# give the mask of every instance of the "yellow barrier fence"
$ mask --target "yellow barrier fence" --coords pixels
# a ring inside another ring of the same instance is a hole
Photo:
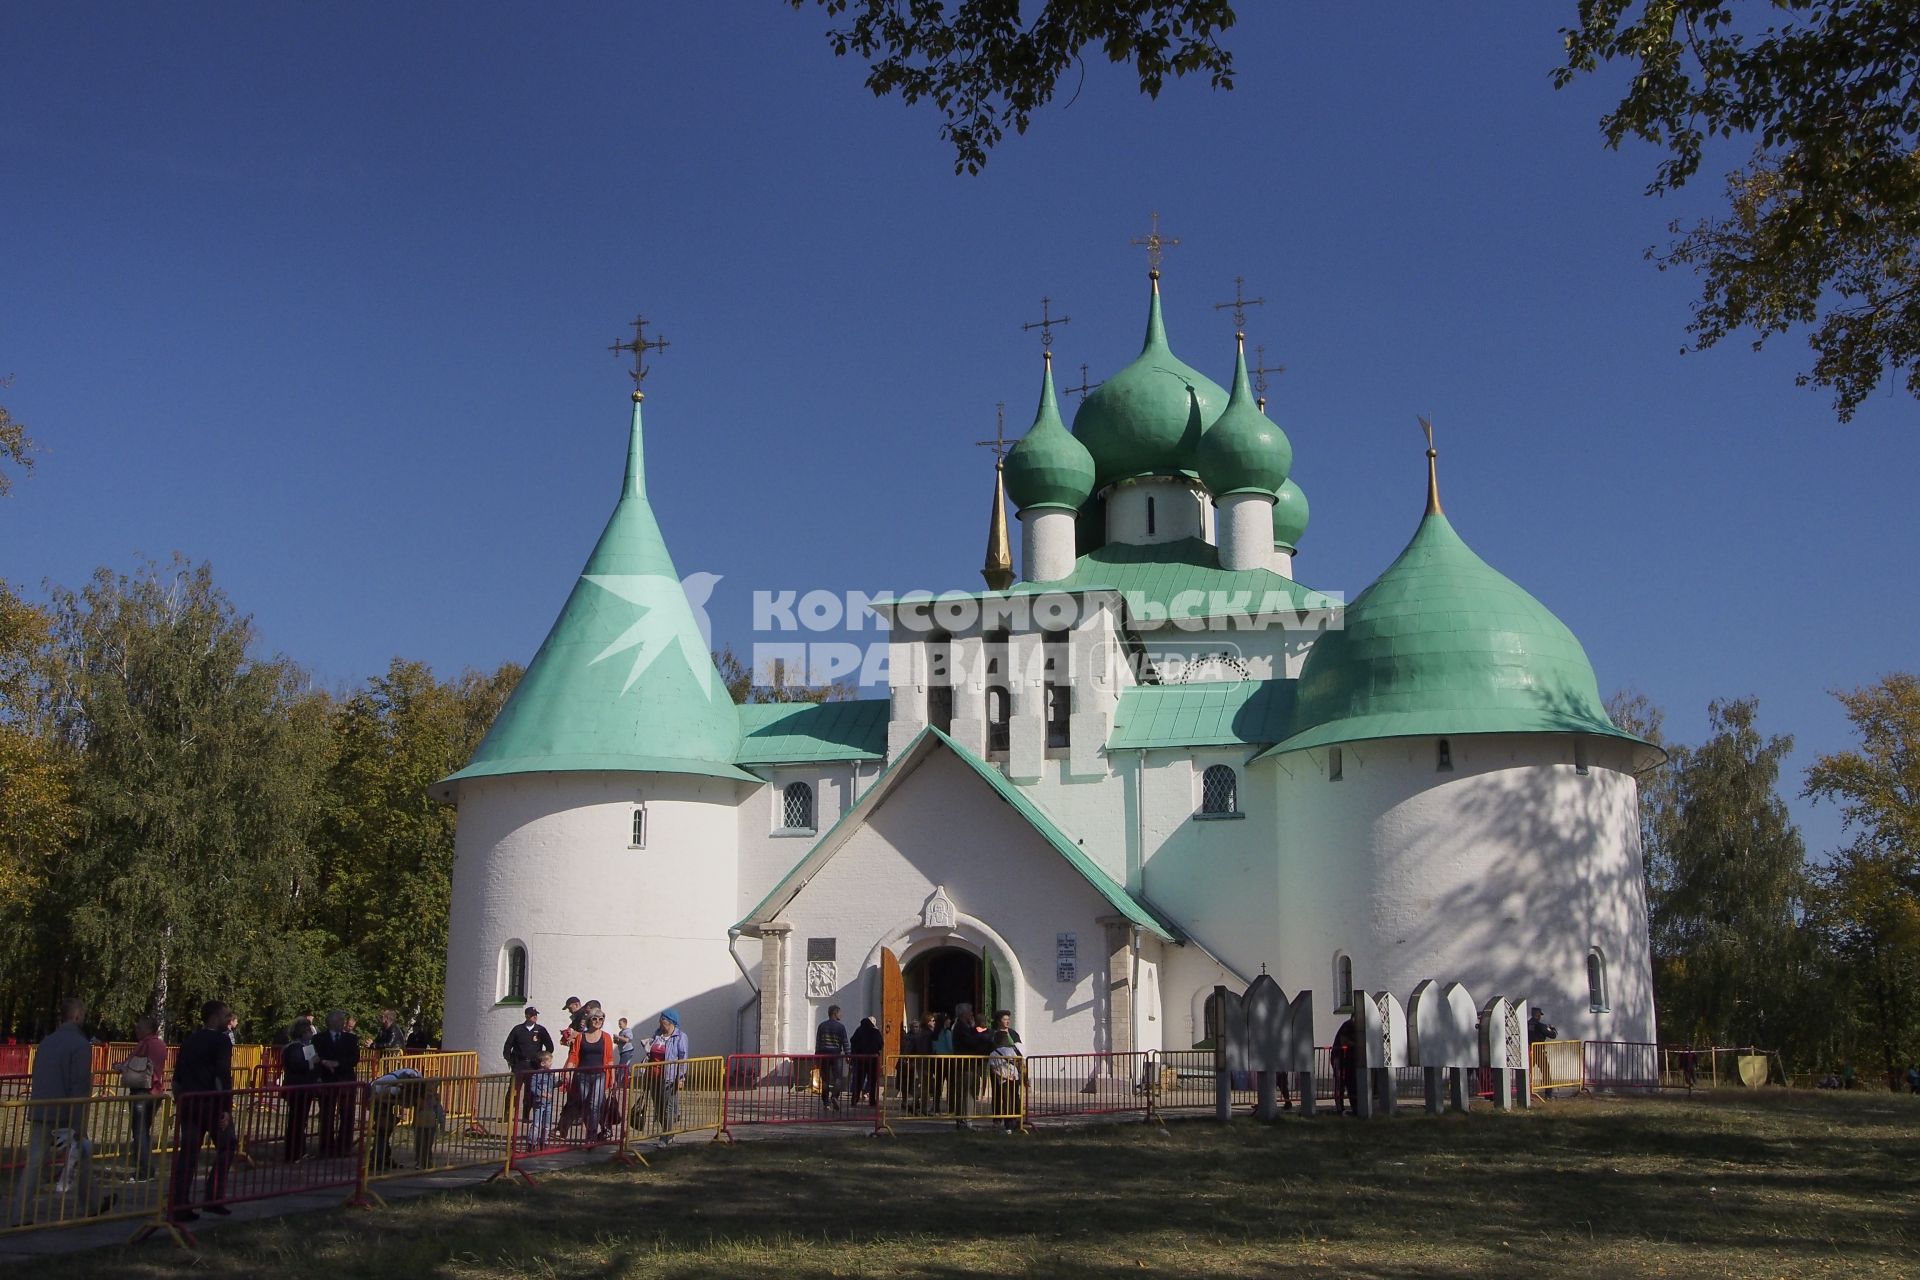
[[[508,1125],[497,1130],[460,1121],[448,1099],[491,1116],[509,1114],[521,1085],[512,1075],[423,1075],[395,1082],[377,1078],[370,1086],[362,1184],[441,1171],[495,1165],[505,1168],[508,1160]]]
[[[171,1132],[163,1100],[119,1098],[42,1101],[13,1101],[0,1105],[0,1235],[125,1219],[152,1219],[164,1204],[165,1163],[157,1136]]]
[[[1551,1089],[1562,1088],[1580,1089],[1583,1085],[1583,1042],[1578,1040],[1536,1041],[1530,1047],[1530,1090],[1536,1096],[1545,1096]]]
[[[668,1141],[681,1134],[712,1131],[718,1141],[724,1130],[726,1059],[720,1055],[669,1062],[644,1062],[631,1065],[627,1095],[629,1109],[624,1138],[629,1153],[635,1143],[655,1140]]]
[[[969,1128],[975,1121],[999,1124],[1011,1129],[1025,1130],[1027,1086],[1026,1061],[1022,1058],[903,1054],[899,1056],[894,1079],[912,1081],[908,1099],[894,1099],[886,1089],[876,1090],[882,1104],[876,1127],[890,1132],[894,1124],[933,1122]],[[861,1093],[850,1094],[852,1106],[861,1104]]]

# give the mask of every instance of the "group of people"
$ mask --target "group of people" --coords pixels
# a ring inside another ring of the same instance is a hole
[[[556,1139],[568,1142],[577,1126],[587,1146],[610,1139],[623,1124],[645,1129],[650,1108],[652,1126],[663,1142],[671,1142],[679,1123],[679,1095],[685,1084],[690,1046],[677,1007],[663,1010],[650,1033],[635,1026],[623,1015],[611,1030],[601,1001],[569,997],[563,1007],[565,1020],[557,1040],[540,1021],[540,1010],[530,1005],[524,1009],[523,1021],[508,1033],[501,1055],[517,1081],[516,1093],[525,1150],[540,1150]],[[630,1078],[645,1092],[627,1108],[625,1084]],[[650,1067],[635,1079],[631,1069],[645,1064]]]
[[[991,1113],[1008,1133],[1019,1130],[1023,1080],[1021,1038],[1009,1010],[998,1010],[990,1022],[978,1016],[970,1003],[960,1003],[951,1015],[934,1011],[908,1023],[902,1032],[896,1084],[905,1114],[952,1114],[959,1129],[970,1129],[975,1105],[990,1093]],[[865,1017],[850,1035],[844,1022],[842,1006],[834,1005],[817,1028],[814,1047],[823,1110],[840,1112],[843,1093],[850,1093],[850,1105],[879,1107],[885,1035],[872,1016]]]

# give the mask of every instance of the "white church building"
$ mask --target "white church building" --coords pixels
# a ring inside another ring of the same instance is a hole
[[[458,810],[444,1043],[491,1059],[530,999],[553,1016],[570,993],[644,1020],[677,1005],[696,1052],[806,1052],[829,1005],[889,1022],[962,1003],[1011,1010],[1030,1053],[1186,1048],[1207,1037],[1206,996],[1269,971],[1287,992],[1314,990],[1317,1040],[1325,1044],[1361,989],[1407,995],[1427,977],[1544,1006],[1564,1037],[1640,1041],[1655,1039],[1635,776],[1661,756],[1610,723],[1582,645],[1550,611],[1470,550],[1442,511],[1431,446],[1424,497],[1409,476],[1410,543],[1374,583],[1345,605],[1292,579],[1307,514],[1288,439],[1253,396],[1242,352],[1228,392],[1171,353],[1155,270],[1143,351],[1083,399],[1069,432],[1059,417],[1049,361],[1033,426],[1006,457],[1000,476],[1023,530],[1017,579],[998,488],[984,592],[902,597],[874,606],[888,624],[888,696],[817,704],[733,705],[714,666],[647,497],[638,391],[619,501],[551,631],[470,763],[437,788]]]

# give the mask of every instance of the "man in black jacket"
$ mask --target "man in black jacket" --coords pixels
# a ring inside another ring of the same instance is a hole
[[[956,1005],[952,1049],[959,1060],[952,1064],[954,1101],[957,1115],[956,1128],[970,1131],[972,1105],[982,1092],[986,1079],[986,1059],[992,1048],[992,1038],[970,1004],[964,1003]]]
[[[232,1212],[222,1201],[226,1176],[237,1145],[232,1115],[232,1043],[226,1032],[230,1011],[225,1002],[208,1001],[202,1008],[202,1024],[182,1045],[175,1062],[172,1087],[176,1103],[178,1142],[168,1194],[170,1219],[176,1222],[196,1221],[199,1215],[188,1206],[201,1144],[211,1134],[215,1151],[207,1173],[203,1202],[206,1211],[223,1217]]]
[[[542,1054],[552,1055],[555,1047],[549,1032],[539,1021],[539,1009],[529,1006],[524,1011],[524,1021],[509,1032],[503,1047],[503,1058],[516,1079],[516,1091],[521,1100],[521,1116],[523,1120],[530,1114],[533,1101],[531,1094],[531,1073],[538,1069]]]
[[[357,1077],[359,1046],[358,1037],[346,1029],[347,1014],[343,1009],[333,1009],[327,1016],[327,1030],[316,1037],[315,1046],[318,1054],[319,1082],[326,1087],[319,1091],[320,1146],[322,1156],[343,1156],[351,1153],[355,1101],[353,1085]]]

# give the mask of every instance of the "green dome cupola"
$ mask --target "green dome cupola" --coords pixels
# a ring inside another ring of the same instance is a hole
[[[1005,489],[1019,510],[1054,509],[1078,511],[1092,494],[1095,480],[1095,461],[1085,445],[1066,429],[1059,415],[1049,352],[1045,356],[1042,391],[1035,419],[1027,434],[1008,452],[1004,468]]]
[[[1273,517],[1273,531],[1276,548],[1291,553],[1296,551],[1308,524],[1310,510],[1307,498],[1295,480],[1290,477],[1276,490]]]
[[[1274,495],[1286,481],[1292,464],[1292,446],[1283,431],[1256,406],[1249,380],[1242,337],[1238,344],[1233,389],[1224,411],[1204,435],[1196,452],[1198,475],[1216,499],[1233,494],[1253,492]]]
[[[569,771],[652,772],[690,774],[755,781],[733,763],[742,743],[737,714],[665,544],[645,490],[640,392],[634,392],[625,475],[619,501],[547,637],[466,767],[444,781],[450,783],[488,776]]]
[[[1440,508],[1430,449],[1428,509],[1411,541],[1382,575],[1347,606],[1341,630],[1329,630],[1313,644],[1299,677],[1293,734],[1271,750],[1275,753],[1370,739],[1486,733],[1580,733],[1638,741],[1614,727],[1601,700],[1594,671],[1583,648],[1565,624],[1523,589],[1487,564],[1464,543]]]
[[[1222,412],[1229,398],[1218,385],[1174,356],[1166,340],[1157,271],[1150,272],[1151,290],[1149,318],[1142,353],[1085,397],[1074,418],[1073,433],[1094,459],[1096,489],[1136,476],[1192,474],[1196,468],[1196,455],[1205,430]]]

